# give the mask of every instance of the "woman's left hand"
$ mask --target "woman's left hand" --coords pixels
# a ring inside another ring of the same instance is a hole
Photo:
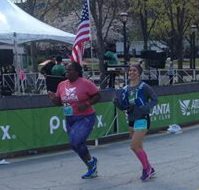
[[[79,111],[81,112],[86,110],[87,108],[88,110],[89,104],[87,103],[80,103],[78,106]]]
[[[147,105],[143,105],[145,106],[140,106],[139,109],[145,114],[149,114],[150,112],[150,107]]]

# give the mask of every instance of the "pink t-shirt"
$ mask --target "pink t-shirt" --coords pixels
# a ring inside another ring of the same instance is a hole
[[[89,106],[89,108],[82,112],[81,113],[78,109],[78,104],[81,103],[86,103],[89,99],[89,97],[94,95],[99,92],[99,90],[95,84],[89,80],[81,77],[79,77],[76,81],[72,82],[71,82],[68,80],[67,80],[60,82],[57,88],[56,96],[61,98],[62,103],[68,103],[72,106],[74,115],[88,115],[93,113],[96,111],[91,107],[93,106]]]

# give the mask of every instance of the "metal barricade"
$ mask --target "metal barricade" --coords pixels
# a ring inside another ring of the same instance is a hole
[[[45,76],[40,73],[36,72],[38,73],[25,73],[25,76],[23,80],[20,80],[17,74],[2,74],[1,91],[3,91],[7,94],[10,95],[15,94],[13,95],[40,94],[47,94],[47,89],[46,80]],[[153,85],[158,85],[160,86],[169,85],[171,79],[168,75],[168,71],[165,69],[155,69],[153,70],[144,70],[142,77],[143,80],[148,82]],[[186,83],[199,82],[199,69],[174,69],[173,81],[173,85],[182,83]],[[97,72],[91,72],[87,73],[87,78],[93,81],[98,86],[105,81],[100,81],[100,73],[99,71]],[[123,74],[120,74],[115,77],[115,88],[118,88],[124,86],[124,79]],[[109,76],[107,76],[103,79],[106,81],[108,80]]]
[[[2,91],[6,89],[6,90],[11,92],[11,94],[19,95],[32,94],[46,94],[46,81],[44,76],[39,73],[26,73],[24,79],[22,80],[20,80],[17,74],[3,74],[2,77],[2,85],[1,89]]]

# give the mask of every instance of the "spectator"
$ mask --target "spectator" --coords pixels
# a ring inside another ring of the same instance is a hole
[[[61,77],[65,76],[66,71],[65,67],[62,63],[62,57],[61,56],[57,56],[56,59],[56,64],[53,66],[51,71],[52,75],[57,76],[61,76]]]
[[[113,67],[117,65],[118,65],[119,61],[115,50],[115,45],[113,44],[109,44],[108,48],[107,49],[107,50],[104,55],[105,63],[105,69],[108,70],[108,67]],[[116,72],[114,71],[108,71],[109,79],[109,87],[114,88],[115,84],[115,82]]]
[[[55,59],[54,57],[50,57],[50,59],[46,61],[48,62],[42,67],[40,72],[45,76],[46,81],[46,85],[47,91],[51,91],[55,92],[56,90],[56,83],[54,86],[54,79],[50,76],[52,75],[51,71],[53,67],[55,64]]]
[[[168,72],[169,80],[169,84],[172,85],[173,83],[174,72],[173,61],[172,63],[170,56],[168,59],[167,57],[167,62],[169,65],[168,70],[167,74]]]
[[[61,56],[57,56],[56,58],[56,62],[52,68],[51,71],[51,76],[48,77],[50,89],[48,88],[47,90],[49,91],[56,92],[57,86],[59,83],[60,82],[64,80],[65,80],[65,75],[66,71],[65,66],[62,62],[62,58]]]
[[[106,60],[107,67],[110,66],[117,65],[119,62],[118,58],[116,53],[115,46],[114,44],[109,44],[105,53],[104,56],[105,62]]]
[[[51,75],[51,71],[53,67],[55,64],[55,58],[54,57],[50,57],[49,61],[48,59],[47,62],[41,69],[41,73],[46,76],[47,75]]]

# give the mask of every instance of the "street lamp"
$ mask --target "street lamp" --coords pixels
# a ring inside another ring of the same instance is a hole
[[[121,14],[120,12],[120,17],[121,21],[123,24],[123,33],[124,39],[123,43],[124,47],[123,45],[124,59],[124,65],[127,66],[128,66],[128,62],[127,64],[128,59],[127,44],[127,40],[126,29],[126,25],[128,18],[128,13],[124,12],[122,12]],[[125,68],[124,79],[124,84],[127,85],[128,81],[128,70],[129,69]]]
[[[195,65],[196,53],[195,55],[196,51],[195,38],[196,38],[197,26],[194,24],[192,24],[191,27],[191,38],[192,50],[191,48],[192,54],[191,52],[192,57],[192,61],[191,68],[194,69],[195,69]]]
[[[123,43],[124,47],[123,45],[124,57],[124,64],[127,65],[128,58],[127,45],[127,40],[126,29],[126,25],[128,18],[128,13],[127,12],[124,12],[120,13],[121,22],[123,23],[123,30],[124,42]]]

